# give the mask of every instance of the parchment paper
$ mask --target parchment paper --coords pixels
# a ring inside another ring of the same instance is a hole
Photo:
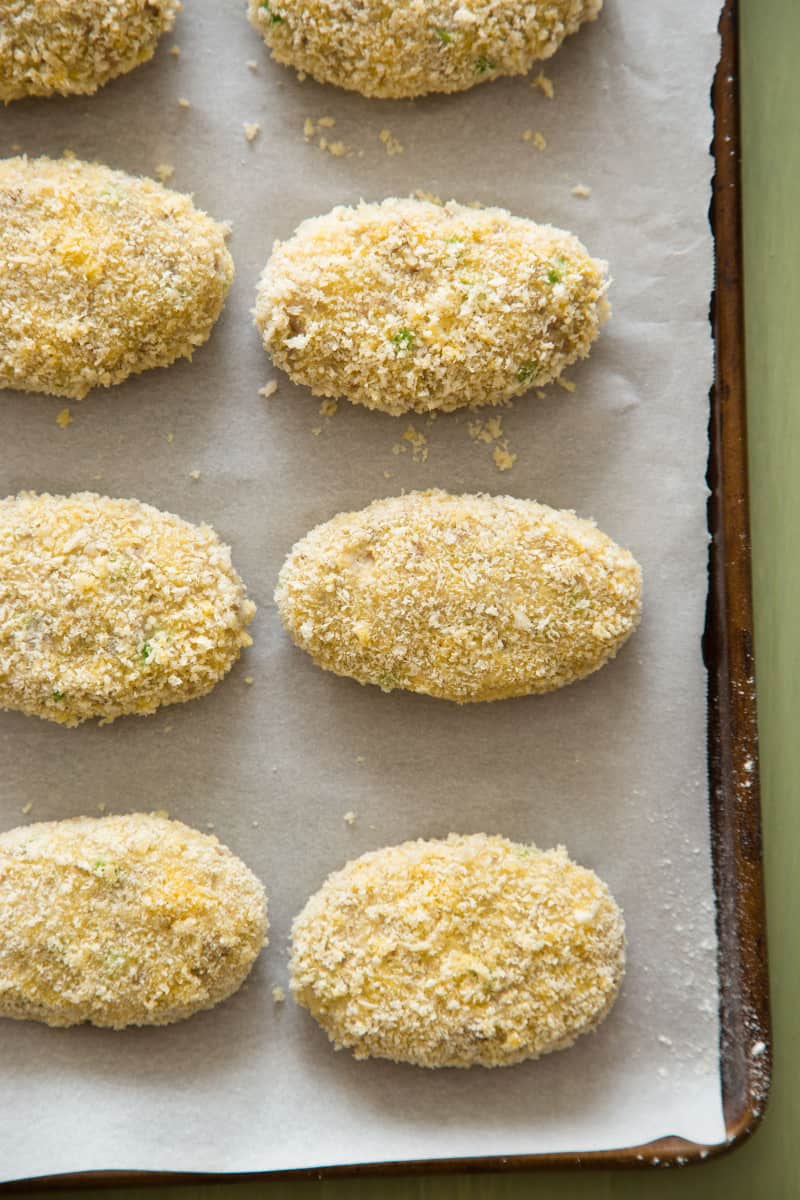
[[[271,941],[246,986],[229,1003],[175,1027],[117,1032],[0,1022],[0,1171],[4,1179],[92,1169],[247,1171],[369,1161],[607,1149],[674,1133],[709,1144],[723,1139],[705,743],[705,679],[700,646],[706,587],[705,465],[712,348],[707,320],[713,251],[707,219],[711,170],[709,89],[716,59],[719,0],[608,0],[602,18],[570,40],[545,68],[556,89],[552,102],[522,78],[412,103],[371,101],[315,85],[272,63],[236,0],[191,0],[154,61],[90,98],[16,103],[0,113],[0,153],[77,153],[138,173],[174,164],[173,183],[217,217],[232,219],[237,278],[223,318],[193,363],[153,372],[73,406],[72,425],[57,427],[58,400],[4,393],[0,491],[92,489],[141,499],[217,527],[259,606],[252,650],[210,697],[151,717],[68,730],[16,714],[0,715],[0,827],[73,815],[157,809],[218,834],[264,879],[271,898]],[[500,475],[486,444],[469,439],[466,414],[412,422],[428,438],[428,460],[414,463],[402,421],[342,404],[333,419],[319,415],[319,403],[269,368],[250,318],[255,284],[274,239],[336,204],[417,190],[496,205],[571,229],[612,266],[614,315],[587,363],[572,371],[574,395],[555,386],[502,414],[515,467]],[[371,847],[451,832],[496,831],[546,847],[560,842],[608,881],[628,917],[629,968],[621,999],[601,1029],[566,1052],[510,1069],[432,1072],[336,1054],[312,1020],[292,1002],[273,1004],[271,986],[285,983],[289,921],[330,870]],[[388,696],[321,672],[282,634],[271,596],[279,566],[293,542],[319,520],[400,490],[434,485],[455,491],[511,492],[589,515],[639,557],[646,575],[646,613],[640,630],[615,662],[587,680],[550,696],[461,708],[400,692]],[[338,159],[302,138],[304,118],[335,117],[325,135],[353,149]],[[404,145],[390,157],[378,135],[386,128]],[[526,129],[544,133],[546,151],[521,138]],[[280,392],[268,401],[257,390],[274,376]],[[263,126],[252,145],[243,138],[245,121]],[[589,199],[571,195],[579,182],[593,188]]]

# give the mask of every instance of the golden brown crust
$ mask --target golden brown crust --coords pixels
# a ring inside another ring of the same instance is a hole
[[[498,208],[474,209],[452,201],[444,205],[411,198],[389,198],[380,203],[336,208],[324,216],[304,221],[286,243],[277,242],[259,284],[255,312],[265,349],[293,381],[309,387],[316,395],[346,399],[396,415],[413,411],[450,410],[469,405],[500,404],[557,378],[567,366],[587,355],[608,313],[606,263],[592,259],[582,244],[570,233],[514,216]]]
[[[14,0],[3,0],[0,10],[0,101],[7,102],[29,96],[91,94],[110,80],[133,69],[151,58],[162,34],[172,28],[179,5],[178,0]]]
[[[171,191],[152,181],[74,159],[0,159],[0,387],[81,399],[92,388],[119,383],[132,374],[187,358],[209,338],[233,277],[233,263],[224,243],[227,229],[193,206],[191,198]]]
[[[552,56],[567,36],[577,31],[582,23],[598,17],[603,0],[553,0],[536,4],[515,0],[404,0],[392,4],[369,0],[248,0],[250,20],[272,50],[273,58],[319,80],[373,97],[396,98],[420,96],[432,92],[457,92],[500,76],[524,74],[538,61]]]
[[[215,838],[153,813],[36,823],[0,835],[0,1016],[38,1020],[57,1027],[87,1022],[117,1029],[130,1025],[161,1025],[184,1019],[227,998],[242,984],[265,941],[268,926],[265,890],[248,868]]]
[[[196,526],[135,500],[112,499],[87,492],[67,497],[25,493],[0,501],[0,706],[72,726],[96,716],[105,724],[124,714],[147,715],[162,705],[186,701],[210,692],[252,641],[245,630],[255,611],[225,547],[208,525]]]
[[[292,639],[323,668],[389,690],[400,688],[458,702],[483,701],[550,691],[590,674],[612,658],[637,625],[641,606],[641,571],[633,557],[590,523],[567,512],[507,496],[453,496],[439,490],[375,501],[361,512],[342,513],[311,531],[295,545],[281,571],[275,596],[281,618]]]
[[[580,1034],[593,1030],[611,1009],[623,977],[625,947],[623,918],[606,885],[591,871],[571,863],[563,848],[547,851],[480,834],[466,837],[451,834],[446,840],[408,842],[364,855],[331,875],[295,920],[292,933],[291,987],[296,999],[319,1021],[337,1047],[349,1047],[357,1058],[381,1057],[425,1067],[505,1066],[570,1046]]]

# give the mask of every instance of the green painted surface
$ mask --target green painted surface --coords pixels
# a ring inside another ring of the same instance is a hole
[[[727,1158],[690,1169],[630,1173],[610,1172],[376,1180],[250,1184],[117,1191],[118,1200],[177,1200],[189,1196],[204,1200],[409,1200],[585,1200],[621,1200],[633,1197],[717,1200],[800,1200],[800,1043],[793,1034],[800,989],[800,946],[797,897],[800,877],[800,804],[795,794],[795,780],[800,778],[800,630],[793,610],[800,597],[800,329],[800,70],[800,4],[795,0],[743,0],[741,33],[750,449],[761,745],[776,1065],[769,1114],[755,1138]],[[77,1200],[94,1192],[71,1192]]]

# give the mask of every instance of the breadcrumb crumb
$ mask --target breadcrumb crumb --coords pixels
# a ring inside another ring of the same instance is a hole
[[[423,463],[427,461],[429,452],[426,436],[411,423],[406,429],[402,435],[403,439],[411,445],[412,449],[412,461],[416,463]]]
[[[261,131],[261,125],[256,122],[245,122],[243,125],[244,135],[247,142],[252,143],[257,138]]]
[[[383,128],[379,134],[379,139],[383,144],[388,156],[395,156],[404,152],[404,147],[400,141],[394,136],[388,128]]]
[[[275,380],[271,380],[264,385],[258,392],[259,395],[266,399],[270,398],[278,392],[278,384]]]
[[[279,985],[274,985],[271,990],[272,999],[275,1004],[280,1004],[284,1002],[286,998],[285,989]]]
[[[73,417],[71,411],[67,406],[59,411],[55,419],[60,428],[65,428],[73,422]]]
[[[160,163],[155,168],[154,173],[161,183],[166,183],[174,174],[175,169],[173,165],[166,163]]]
[[[592,192],[592,188],[584,184],[576,184],[571,190],[572,195],[579,198],[587,198],[591,196]]]
[[[179,107],[183,109],[188,109],[192,106],[190,102],[187,98],[181,97],[183,98],[179,98],[178,103]]]
[[[352,811],[347,811],[343,816],[343,820],[349,825],[353,825],[357,819],[357,814]]]
[[[512,468],[517,458],[516,454],[509,451],[507,442],[503,441],[493,449],[492,456],[494,463],[499,471],[506,471]]]
[[[176,58],[180,57],[181,53],[181,49],[179,45],[176,44],[171,46],[168,52],[170,55]]]
[[[573,393],[576,391],[577,385],[574,381],[568,380],[560,376],[556,381],[561,388],[569,393]]]
[[[533,139],[534,145],[538,151],[543,151],[546,149],[547,145],[546,139],[540,131],[536,131]]]
[[[552,100],[554,97],[555,91],[553,83],[551,79],[545,75],[544,71],[540,71],[535,78],[531,81],[530,86],[533,89],[540,89],[546,98]]]

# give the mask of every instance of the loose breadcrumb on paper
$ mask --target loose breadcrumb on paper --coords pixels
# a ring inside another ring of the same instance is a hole
[[[406,429],[402,436],[404,441],[408,442],[412,448],[412,461],[416,463],[423,463],[427,461],[429,452],[426,436],[411,423]]]
[[[532,141],[533,137],[533,129],[527,129],[521,134],[521,139],[526,142]]]
[[[582,184],[576,184],[571,190],[572,195],[579,198],[587,198],[591,196],[593,190],[588,185]]]
[[[178,106],[183,109],[188,109],[192,106],[190,102],[186,97],[181,97],[178,101]]]
[[[258,394],[267,400],[278,392],[278,384],[276,380],[271,380],[258,390]]]
[[[552,100],[554,97],[555,89],[552,80],[541,70],[536,77],[531,81],[530,86],[533,89],[538,89],[544,94],[546,98]]]
[[[256,60],[247,60],[245,65],[249,71],[254,72],[258,72],[258,64]]]
[[[534,146],[540,151],[545,151],[547,144],[545,137],[540,131],[536,131],[533,138]]]
[[[316,426],[311,428],[311,432],[313,436],[317,437],[321,435],[322,431],[322,426]]]
[[[256,122],[245,122],[243,125],[244,135],[247,142],[252,143],[257,138],[261,131],[261,125]]]
[[[164,163],[160,163],[155,168],[154,174],[160,182],[165,183],[174,175],[175,168],[172,164]]]
[[[174,441],[175,436],[174,432],[169,432],[165,435],[167,443],[172,444]]]
[[[353,825],[357,819],[357,814],[352,811],[347,811],[343,816],[343,820],[349,825]]]
[[[73,422],[73,417],[69,408],[65,407],[59,411],[55,419],[58,426],[62,428],[65,428]]]
[[[250,675],[244,677],[244,683],[249,686],[253,685],[255,681],[254,677]]]
[[[307,116],[304,121],[303,130],[304,139],[309,140],[315,136],[316,130],[316,126],[314,120]]]
[[[284,988],[279,985],[272,986],[271,992],[272,998],[274,1003],[279,1004],[284,1002],[286,997]]]
[[[388,156],[395,156],[404,152],[404,146],[392,133],[388,128],[383,128],[379,134],[379,139],[383,144]]]
[[[333,128],[336,124],[335,118],[328,116],[323,116],[317,119],[317,125],[321,128]]]
[[[350,153],[351,147],[342,141],[328,142],[326,138],[321,137],[318,143],[320,150],[324,151],[335,157],[343,157]]]
[[[190,478],[195,481],[197,481],[200,479],[201,473],[198,469],[190,471]]]
[[[324,398],[320,405],[319,411],[321,415],[328,417],[333,417],[338,411],[338,400],[331,398]]]
[[[413,194],[416,199],[440,206],[444,206],[444,203],[438,195],[418,188]]]
[[[181,50],[180,46],[176,44],[171,47],[168,52],[172,57],[178,58],[181,54]]]
[[[492,455],[495,465],[499,471],[506,471],[512,468],[517,458],[517,454],[509,451],[507,442],[503,441],[493,449]]]
[[[574,393],[576,390],[577,384],[573,381],[559,377],[556,381],[562,389],[570,393]]]
[[[33,806],[32,802],[28,802],[23,806],[21,807],[20,811],[22,815],[28,815],[31,811]]]

